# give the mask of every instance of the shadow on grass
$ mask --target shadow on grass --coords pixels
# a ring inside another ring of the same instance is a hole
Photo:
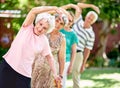
[[[120,68],[98,68],[100,69],[96,68],[91,68],[93,69],[86,69],[86,71],[81,75],[81,79],[80,84],[81,82],[81,88],[120,88]],[[72,78],[71,74],[68,78],[68,83],[72,83],[72,79],[70,78]],[[70,85],[66,84],[68,85],[67,88],[72,88],[72,84]]]

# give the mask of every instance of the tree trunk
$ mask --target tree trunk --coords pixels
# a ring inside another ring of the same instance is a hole
[[[108,20],[105,20],[103,23],[103,25],[101,30],[99,34],[100,41],[98,47],[98,51],[96,53],[95,57],[102,57],[105,61],[106,63],[107,61],[107,65],[109,60],[106,54],[106,49],[108,37],[108,35],[110,32],[110,24]]]

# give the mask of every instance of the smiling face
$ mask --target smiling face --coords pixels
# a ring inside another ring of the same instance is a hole
[[[92,25],[95,18],[94,14],[89,14],[89,15],[85,17],[85,23],[89,25]]]
[[[64,24],[64,21],[58,16],[57,18],[56,16],[55,23],[55,28],[59,30],[59,29],[63,28]]]
[[[49,24],[47,20],[45,19],[41,19],[41,20],[37,22],[34,28],[34,33],[39,36],[39,35],[44,34],[48,31],[49,27]]]

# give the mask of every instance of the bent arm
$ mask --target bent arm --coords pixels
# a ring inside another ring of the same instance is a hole
[[[32,24],[35,19],[36,15],[40,13],[45,12],[52,10],[56,10],[58,8],[55,6],[43,6],[41,7],[35,7],[31,9],[26,18],[23,24],[23,26],[27,26],[31,24],[31,22]]]
[[[98,7],[92,4],[81,3],[77,3],[77,5],[73,4],[71,4],[65,5],[60,7],[66,9],[72,8],[75,9],[75,21],[81,14],[83,9],[87,8],[91,8],[97,12],[99,15],[100,13],[100,11]]]
[[[91,8],[97,12],[99,15],[100,11],[99,8],[96,6],[92,4],[80,3],[76,4],[82,9],[87,8]]]
[[[78,7],[80,6],[73,4],[66,4],[68,5],[61,6],[61,8],[68,9],[73,8],[71,9],[75,9],[75,15],[74,19],[76,20],[81,14],[82,13],[82,9]]]

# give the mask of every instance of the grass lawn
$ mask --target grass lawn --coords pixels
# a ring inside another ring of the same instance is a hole
[[[80,80],[81,85],[80,83],[81,88],[120,88],[120,68],[89,68],[88,70],[87,68],[81,76],[81,82]],[[67,88],[72,88],[73,83],[72,82],[72,78],[71,80],[72,76],[70,76],[72,75],[68,76],[68,79],[66,83],[67,83]]]

